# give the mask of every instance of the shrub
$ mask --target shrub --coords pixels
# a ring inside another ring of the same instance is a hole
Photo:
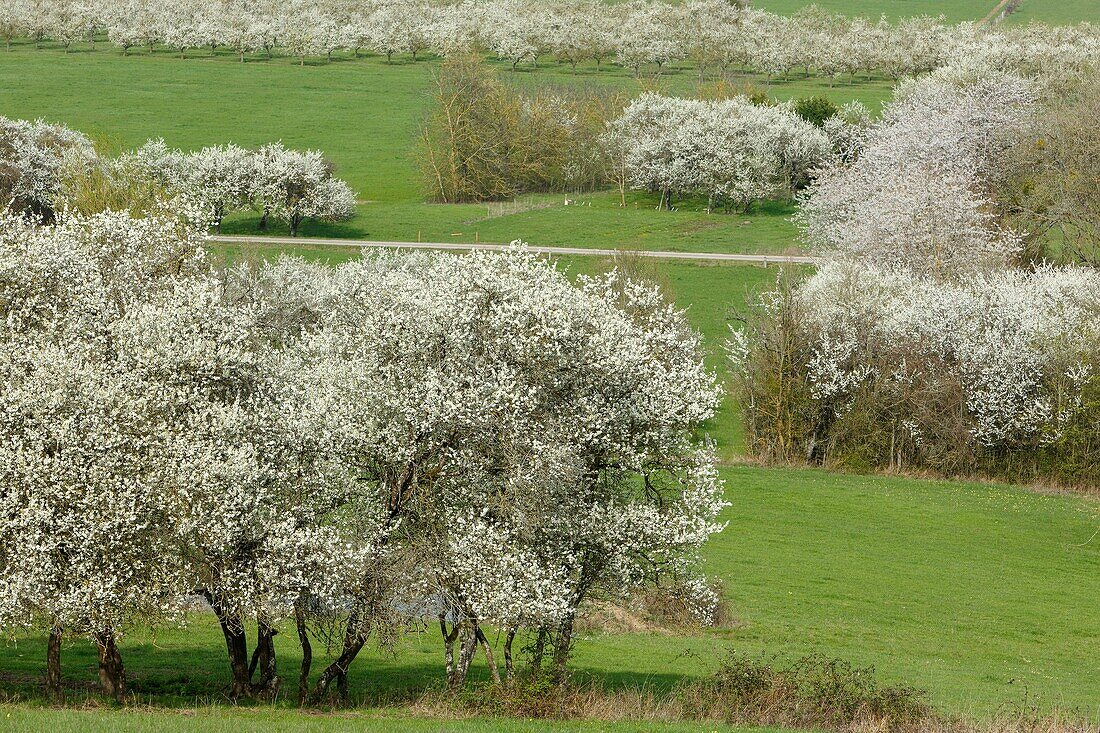
[[[623,106],[616,96],[589,91],[543,89],[528,96],[503,83],[492,69],[475,57],[458,56],[449,58],[435,75],[434,96],[435,108],[422,128],[418,153],[428,199],[445,203],[496,200],[533,192],[588,190],[604,185],[608,178],[598,139],[606,123]]]
[[[824,127],[825,121],[833,117],[839,113],[840,109],[837,105],[825,97],[815,96],[795,100],[794,107],[796,114],[804,120],[820,127]]]
[[[711,676],[684,686],[677,693],[684,707],[685,717],[701,719],[721,719],[733,724],[770,725],[843,731],[868,728],[883,731],[906,731],[918,729],[932,718],[932,711],[923,692],[905,685],[885,685],[877,679],[873,668],[857,668],[847,661],[814,655],[799,660],[789,667],[779,667],[765,658],[752,658],[733,653],[729,656]]]
[[[1096,375],[1100,362],[1100,277],[1086,269],[1043,267],[1030,272],[1012,270],[976,277],[968,282],[942,282],[915,274],[831,263],[796,288],[784,284],[763,298],[756,312],[726,346],[739,371],[739,397],[745,409],[748,446],[757,456],[770,461],[819,463],[851,469],[918,469],[953,475],[989,475],[1016,481],[1041,480],[1074,485],[1100,483],[1100,403]]]

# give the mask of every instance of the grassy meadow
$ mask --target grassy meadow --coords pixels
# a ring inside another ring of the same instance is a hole
[[[874,666],[884,680],[922,686],[943,711],[985,717],[1024,702],[1075,709],[1082,714],[1100,715],[1100,643],[1095,620],[1095,601],[1100,595],[1100,542],[1090,541],[1100,517],[1096,503],[1002,486],[886,477],[859,477],[814,470],[789,470],[736,466],[723,469],[730,506],[723,515],[729,526],[708,548],[708,570],[723,583],[734,621],[724,628],[676,635],[639,626],[622,632],[586,632],[577,643],[574,670],[612,687],[630,686],[664,690],[683,678],[707,674],[729,651],[791,660],[816,652]],[[195,616],[186,629],[132,633],[121,646],[138,700],[173,707],[220,700],[228,677],[223,641],[212,616]],[[351,674],[351,698],[367,706],[393,705],[415,698],[423,686],[443,684],[443,653],[438,634],[431,629],[407,636],[393,652],[371,648],[362,654]],[[6,645],[0,668],[6,687],[33,696],[41,674],[44,640],[34,637]],[[89,641],[75,641],[63,651],[66,684],[85,689],[95,680],[95,652]],[[279,638],[282,674],[293,677],[298,659],[292,628]],[[479,655],[473,676],[486,679]]]
[[[883,15],[892,20],[919,15],[944,16],[949,23],[983,20],[997,4],[999,0],[816,0],[816,4],[827,10],[852,16],[861,16],[876,18]],[[1019,10],[1008,18],[1008,22],[1015,24],[1036,21],[1052,24],[1072,24],[1084,21],[1100,22],[1100,5],[1092,0],[1023,0]],[[805,0],[755,0],[754,5],[759,8],[782,14],[792,14],[810,3]]]
[[[635,723],[620,723],[503,719],[480,719],[444,720],[411,717],[398,709],[324,716],[317,715],[306,718],[294,711],[263,709],[229,709],[213,707],[178,712],[145,710],[139,711],[32,709],[0,705],[0,722],[9,733],[38,733],[46,728],[55,733],[238,733],[326,733],[351,729],[364,733],[383,733],[397,729],[417,733],[630,733],[642,730],[658,733],[705,733],[715,729],[714,724],[648,724],[641,728]],[[770,733],[770,729],[744,729]]]

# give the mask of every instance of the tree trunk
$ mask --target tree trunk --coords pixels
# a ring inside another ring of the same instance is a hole
[[[562,682],[566,679],[568,662],[571,651],[574,622],[574,617],[571,613],[561,623],[556,641],[554,653],[554,678],[556,682]]]
[[[230,615],[220,601],[215,601],[209,591],[204,593],[218,620],[225,639],[232,678],[230,690],[230,697],[235,699],[241,697],[250,696],[252,692],[249,659],[247,651],[247,641],[243,624],[240,618],[234,615]]]
[[[477,649],[478,644],[477,631],[478,631],[476,622],[470,621],[471,627],[463,637],[460,649],[458,662],[455,673],[455,678],[451,688],[461,687],[464,684]]]
[[[312,663],[312,648],[305,620],[304,610],[300,603],[295,605],[295,619],[298,636],[302,651],[302,658],[299,676],[298,695],[299,706],[303,706],[308,702],[309,688],[309,676]]]
[[[517,627],[512,627],[507,633],[504,646],[505,667],[506,673],[506,680],[510,682],[514,681],[514,668],[512,652],[512,647],[517,631]]]
[[[46,662],[45,688],[48,695],[58,700],[63,697],[61,678],[61,662],[62,634],[60,629],[51,629],[48,640]]]
[[[297,236],[299,227],[301,222],[301,216],[295,215],[290,218],[289,222],[290,236],[295,237]]]
[[[475,625],[477,641],[482,645],[493,682],[498,684],[502,681],[499,672],[491,646],[484,634],[479,625]]]
[[[99,676],[103,694],[121,702],[125,694],[126,688],[125,673],[121,656],[118,650],[114,634],[110,629],[95,633],[94,638],[99,654]]]
[[[359,632],[359,614],[353,614],[348,621],[343,650],[340,656],[323,671],[314,688],[311,700],[315,705],[325,698],[333,681],[337,681],[337,687],[342,702],[346,701],[348,669],[365,643],[367,636]]]
[[[541,667],[546,645],[547,637],[547,631],[545,627],[540,625],[532,655],[531,666],[537,673]]]
[[[254,691],[258,691],[266,695],[274,695],[279,689],[281,682],[277,672],[277,661],[274,644],[274,637],[278,632],[268,624],[265,619],[259,618],[257,624],[257,641],[249,671],[250,681],[258,668],[260,675],[259,680],[252,685]]]
[[[663,188],[661,192],[661,196],[658,210],[671,210],[671,190],[668,188]]]
[[[454,643],[458,636],[459,628],[457,624],[448,632],[446,622],[446,617],[445,613],[439,613],[439,622],[445,650],[445,668],[448,685],[453,687],[455,683],[456,670],[454,656]]]

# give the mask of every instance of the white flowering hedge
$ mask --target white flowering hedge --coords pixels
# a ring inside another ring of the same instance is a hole
[[[754,201],[792,194],[810,181],[813,172],[833,158],[833,143],[826,131],[798,117],[790,103],[759,105],[742,96],[713,101],[669,97],[646,92],[627,105],[621,116],[609,122],[604,141],[613,178],[617,178],[620,189],[631,188],[660,193],[662,207],[671,207],[672,196],[700,196],[708,200],[708,210],[720,205],[744,211]]]
[[[12,632],[48,632],[47,685],[59,690],[61,640],[86,635],[98,646],[104,692],[121,698],[127,686],[117,639],[136,624],[172,624],[204,597],[224,630],[234,696],[275,693],[280,687],[275,634],[289,625],[307,652],[313,639],[338,639],[338,658],[314,680],[307,660],[298,672],[300,696],[321,699],[332,683],[345,690],[348,668],[369,637],[388,638],[419,618],[440,624],[448,681],[460,685],[479,647],[499,675],[484,626],[505,631],[505,674],[513,674],[512,640],[525,629],[550,638],[559,669],[567,662],[576,614],[593,600],[622,599],[641,587],[666,586],[706,621],[718,600],[698,570],[700,547],[720,527],[723,493],[712,450],[693,436],[716,409],[719,387],[703,365],[700,338],[655,288],[611,274],[574,283],[560,270],[520,248],[493,255],[377,254],[333,269],[289,259],[255,268],[212,269],[202,251],[204,208],[193,207],[136,219],[124,214],[64,215],[48,228],[6,212],[0,219],[0,435],[0,625]]]
[[[48,220],[54,216],[54,203],[59,191],[61,170],[67,161],[87,160],[96,157],[91,141],[83,134],[61,125],[52,124],[39,120],[33,122],[0,117],[0,207],[8,207],[15,211]]]
[[[832,77],[870,71],[897,78],[968,60],[986,67],[1025,71],[1062,71],[1085,68],[1100,56],[1097,28],[1089,25],[1050,27],[1038,24],[1017,28],[965,22],[953,27],[931,17],[914,17],[896,23],[832,15],[813,7],[788,17],[721,0],[690,0],[682,3],[648,0],[609,4],[587,0],[468,0],[456,3],[421,0],[232,0],[214,3],[203,0],[9,0],[0,7],[0,35],[10,45],[12,38],[29,37],[39,44],[48,39],[65,47],[92,42],[103,34],[118,47],[170,48],[182,56],[192,49],[229,49],[243,60],[247,54],[279,51],[298,58],[331,56],[333,52],[369,50],[387,57],[486,50],[515,65],[549,56],[574,66],[581,61],[613,62],[635,71],[687,61],[705,71],[752,70],[769,74],[783,74],[804,67]]]
[[[1087,269],[1043,267],[1033,271],[1005,270],[947,282],[909,271],[837,262],[826,265],[791,295],[768,302],[763,317],[771,322],[786,319],[795,326],[786,334],[796,342],[794,370],[798,391],[784,413],[800,416],[788,458],[806,457],[862,467],[933,468],[950,473],[989,472],[1016,478],[1044,477],[1095,484],[1096,376],[1100,363],[1100,274]],[[762,414],[755,415],[758,441],[768,444],[776,427]],[[757,374],[749,388],[757,405],[767,404],[767,385]],[[748,359],[760,356],[750,349]]]
[[[799,217],[807,236],[823,257],[823,265],[801,284],[782,286],[764,298],[752,328],[734,333],[728,348],[740,368],[751,443],[757,453],[779,460],[807,460],[860,467],[929,468],[948,473],[989,473],[1022,480],[1041,479],[1094,485],[1100,481],[1097,430],[1100,418],[1096,372],[1100,364],[1100,274],[1091,269],[1048,266],[1017,267],[1021,237],[1003,226],[992,196],[1005,172],[1004,154],[1027,132],[1038,110],[1028,83],[1000,72],[959,72],[948,69],[906,84],[865,136],[856,157],[822,174],[807,192]]]
[[[86,136],[62,125],[0,118],[0,205],[49,223],[59,210],[79,204],[79,184],[92,173],[125,187],[128,182],[147,179],[163,189],[166,198],[178,198],[201,213],[216,228],[228,213],[250,210],[261,212],[261,228],[272,218],[284,222],[294,237],[305,219],[335,222],[349,220],[355,214],[356,196],[348,184],[334,175],[334,167],[319,150],[296,151],[275,142],[252,150],[233,145],[212,146],[190,153],[168,148],[162,140],[152,140],[137,150],[112,159],[99,156]]]

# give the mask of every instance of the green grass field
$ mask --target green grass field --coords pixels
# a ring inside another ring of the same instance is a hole
[[[885,15],[892,20],[920,15],[943,16],[950,22],[955,23],[970,20],[981,20],[996,4],[997,0],[816,0],[817,5],[831,12],[874,18]],[[812,3],[805,0],[755,0],[754,6],[772,12],[789,15]],[[1043,3],[1051,0],[1025,0],[1025,4],[1033,2]]]
[[[883,14],[891,20],[919,15],[944,16],[949,23],[983,20],[997,4],[998,0],[816,0],[816,4],[830,11],[852,16],[876,18]],[[1024,0],[1019,11],[1011,16],[1009,22],[1014,23],[1036,21],[1052,24],[1072,24],[1084,21],[1100,22],[1100,5],[1092,0]],[[791,14],[811,3],[806,0],[755,0],[754,6],[782,14]]]
[[[487,719],[442,720],[410,717],[400,711],[385,711],[304,716],[295,712],[268,709],[252,710],[213,708],[175,712],[157,711],[67,710],[31,708],[0,705],[0,724],[7,733],[39,733],[44,730],[61,733],[325,733],[352,729],[364,733],[381,733],[398,730],[416,733],[632,733],[643,730],[653,733],[703,733],[716,730],[713,724],[647,724],[643,726],[633,723],[562,722],[541,720]],[[767,733],[769,729],[739,729],[747,733],[756,730]]]
[[[942,710],[986,717],[1006,704],[1030,701],[1100,716],[1100,643],[1094,607],[1100,595],[1100,540],[1094,537],[1100,513],[1095,502],[999,486],[880,477],[857,477],[820,471],[730,467],[723,470],[730,507],[724,515],[730,526],[707,548],[709,570],[724,583],[736,626],[680,636],[652,633],[612,634],[588,633],[577,643],[574,669],[612,686],[646,686],[664,690],[683,677],[706,674],[728,650],[792,659],[815,651],[876,667],[883,679],[923,686]],[[131,634],[122,647],[139,700],[170,706],[196,705],[196,700],[218,700],[228,680],[223,643],[212,617],[195,617],[188,629]],[[422,686],[442,682],[442,648],[437,632],[408,636],[393,655],[375,649],[360,658],[351,679],[353,697],[366,705],[391,704],[415,695]],[[0,677],[7,687],[33,694],[42,669],[43,640],[35,638],[8,645],[0,662]],[[63,652],[66,681],[77,688],[95,680],[95,657],[90,643],[77,640]],[[283,673],[292,675],[297,662],[293,628],[278,638]]]

